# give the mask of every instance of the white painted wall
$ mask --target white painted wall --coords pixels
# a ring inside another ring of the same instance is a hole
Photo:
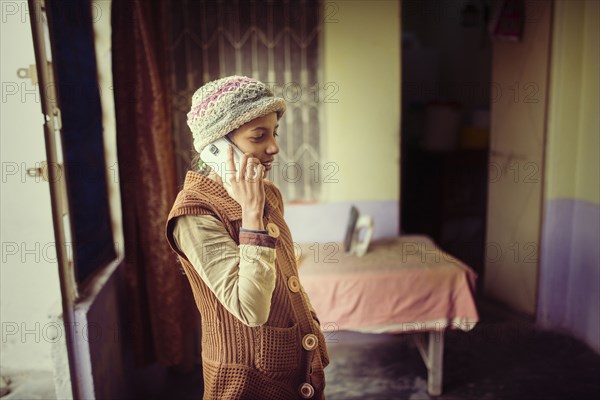
[[[0,119],[1,161],[1,235],[2,257],[0,271],[0,317],[2,333],[0,347],[0,366],[3,371],[18,369],[51,369],[51,344],[57,334],[63,334],[49,318],[49,314],[60,314],[60,292],[51,211],[49,184],[39,178],[26,177],[26,169],[39,166],[41,161],[46,159],[42,116],[39,90],[27,79],[17,78],[17,69],[35,65],[35,61],[27,1],[0,2],[1,18],[0,38],[1,60],[1,115]]]

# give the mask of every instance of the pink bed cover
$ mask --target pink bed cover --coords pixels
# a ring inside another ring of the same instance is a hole
[[[418,235],[406,235],[371,242],[368,252],[361,258],[344,253],[341,242],[302,244],[297,247],[300,281],[321,321],[322,328],[327,331],[348,330],[376,333],[401,333],[450,329],[471,330],[479,320],[474,300],[476,273],[463,263],[439,249],[429,237]]]

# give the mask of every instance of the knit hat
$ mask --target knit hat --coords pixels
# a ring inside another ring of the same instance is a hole
[[[281,98],[275,97],[265,84],[257,80],[243,76],[231,76],[206,83],[193,94],[191,109],[187,115],[187,123],[192,132],[194,148],[199,153],[209,144],[243,125],[248,122],[273,112],[277,112],[277,119],[281,118],[286,109],[285,101]]]

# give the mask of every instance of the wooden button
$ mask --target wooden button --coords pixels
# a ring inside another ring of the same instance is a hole
[[[311,333],[312,334],[307,334],[303,337],[302,341],[302,345],[305,350],[309,351],[313,350],[317,347],[318,343],[318,339],[317,336]]]
[[[300,284],[299,280],[297,276],[290,276],[288,280],[288,287],[292,292],[296,293],[300,291]]]
[[[272,223],[268,223],[266,227],[267,231],[268,231],[268,235],[274,238],[278,238],[280,236],[280,232],[278,227],[276,224]]]
[[[312,398],[314,395],[314,389],[311,384],[307,383],[304,383],[300,385],[299,390],[301,396],[306,399]]]

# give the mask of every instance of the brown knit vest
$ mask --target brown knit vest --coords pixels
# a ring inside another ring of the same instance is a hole
[[[313,320],[302,292],[292,290],[293,286],[288,284],[290,277],[298,275],[293,242],[288,228],[283,218],[283,205],[280,192],[272,183],[265,181],[266,200],[264,214],[264,224],[273,223],[279,228],[280,234],[276,248],[276,283],[272,298],[269,317],[264,325],[256,327],[247,326],[225,309],[201,278],[183,253],[177,247],[172,236],[175,219],[180,216],[189,214],[214,216],[221,221],[231,237],[239,244],[239,229],[241,225],[241,206],[228,195],[226,190],[216,182],[190,170],[186,176],[184,187],[177,197],[167,220],[166,233],[171,248],[177,253],[189,280],[202,321],[202,351],[204,382],[204,399],[264,399],[282,400],[303,398],[298,390],[302,384],[309,383],[315,389],[313,399],[322,399],[325,385],[323,368],[329,363],[324,337],[317,323]],[[308,333],[318,337],[318,347],[313,350],[305,350],[301,342]],[[206,249],[202,257],[218,257],[219,249]]]

